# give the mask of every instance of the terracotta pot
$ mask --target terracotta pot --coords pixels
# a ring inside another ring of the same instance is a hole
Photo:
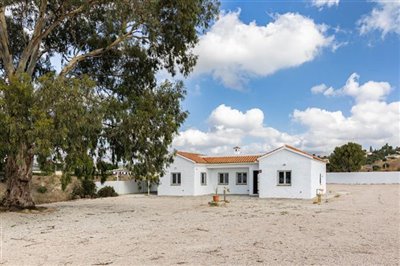
[[[215,202],[219,202],[219,195],[213,195],[213,201]]]

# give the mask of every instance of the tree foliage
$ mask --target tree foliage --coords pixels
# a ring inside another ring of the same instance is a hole
[[[333,152],[329,158],[329,165],[328,170],[332,172],[351,172],[360,171],[361,167],[365,162],[365,153],[363,150],[361,145],[354,143],[350,142],[346,144],[335,148]]]
[[[377,161],[384,160],[387,158],[385,157],[389,155],[396,154],[397,149],[399,148],[394,148],[387,143],[380,148],[381,149],[376,150],[372,150],[372,147],[371,148],[371,155],[370,153],[367,157],[366,163],[368,164],[372,164]]]
[[[196,56],[192,51],[198,40],[198,33],[208,28],[217,14],[219,4],[214,0],[165,0],[161,1],[105,0],[53,0],[3,1],[0,4],[0,160],[0,168],[4,167],[8,181],[6,196],[2,202],[4,206],[28,207],[33,206],[29,190],[33,159],[36,155],[41,166],[51,168],[54,164],[62,165],[64,170],[63,183],[67,183],[73,173],[86,180],[96,174],[110,157],[114,164],[121,162],[127,165],[137,176],[152,176],[162,174],[164,167],[173,159],[168,147],[187,115],[179,106],[186,92],[182,83],[157,83],[155,74],[163,68],[173,75],[178,71],[187,76],[196,64]]]

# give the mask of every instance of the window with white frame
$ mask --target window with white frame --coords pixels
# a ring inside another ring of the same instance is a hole
[[[178,186],[182,185],[181,184],[181,173],[179,172],[174,172],[176,173],[171,173],[171,185]]]
[[[219,177],[218,180],[218,185],[228,185],[229,183],[229,173],[219,173],[218,176]]]
[[[207,173],[206,172],[202,172],[201,175],[201,185],[206,186],[207,184]]]
[[[236,184],[239,185],[247,185],[247,172],[237,172],[236,175]]]
[[[278,171],[278,185],[291,185],[291,171]]]

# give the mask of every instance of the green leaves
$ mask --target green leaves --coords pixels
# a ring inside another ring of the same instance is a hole
[[[172,154],[169,148],[174,136],[188,114],[180,108],[185,92],[183,84],[167,82],[157,86],[155,75],[162,68],[174,74],[178,71],[187,76],[197,61],[192,49],[198,41],[198,33],[208,28],[218,13],[218,3],[214,0],[168,0],[164,1],[56,0],[48,1],[38,0],[34,1],[22,1],[7,7],[9,11],[0,10],[0,31],[8,34],[0,34],[0,153],[0,167],[5,158],[18,152],[17,147],[24,147],[35,155],[42,168],[48,171],[60,166],[64,172],[63,185],[69,183],[72,173],[85,180],[96,175],[106,178],[105,163],[122,163],[131,168],[135,178],[150,178],[155,181],[172,159]]]
[[[364,164],[366,159],[365,157],[365,153],[362,149],[362,146],[358,144],[350,142],[340,147],[336,147],[334,151],[329,158],[329,170],[333,172],[354,172],[360,170],[362,165]]]

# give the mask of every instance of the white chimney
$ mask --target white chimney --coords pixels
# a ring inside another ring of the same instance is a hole
[[[236,154],[240,154],[240,149],[242,149],[238,146],[236,146],[232,149],[234,149],[234,153]]]

